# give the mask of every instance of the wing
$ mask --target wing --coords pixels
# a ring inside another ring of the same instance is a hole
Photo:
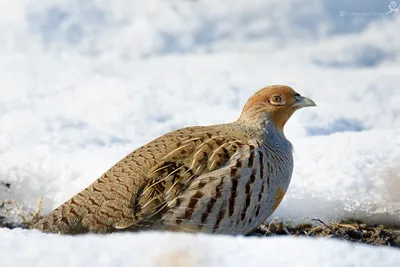
[[[226,134],[220,133],[211,135],[207,132],[198,132],[179,143],[179,146],[164,156],[160,162],[149,171],[146,181],[142,184],[138,192],[134,201],[134,212],[140,226],[145,226],[154,227],[162,221],[163,216],[170,211],[174,203],[203,175],[225,168],[245,143]]]
[[[169,229],[179,228],[179,229],[191,232],[224,233],[224,232],[235,233],[247,228],[251,228],[253,224],[258,224],[255,220],[252,222],[255,213],[259,204],[259,197],[263,197],[263,181],[264,175],[260,173],[265,161],[260,151],[258,142],[251,140],[246,144],[242,144],[226,164],[222,167],[201,175],[178,197],[169,203],[169,211],[162,217],[162,223]]]

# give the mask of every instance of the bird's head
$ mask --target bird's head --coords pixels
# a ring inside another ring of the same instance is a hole
[[[248,100],[240,116],[239,121],[246,122],[255,123],[266,118],[272,122],[278,129],[282,131],[286,123],[293,113],[300,108],[316,106],[313,100],[310,99],[299,94],[290,87],[283,85],[273,85],[264,88],[258,91],[252,96]]]

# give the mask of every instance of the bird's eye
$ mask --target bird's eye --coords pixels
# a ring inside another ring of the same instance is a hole
[[[274,105],[282,105],[284,104],[283,101],[282,97],[279,95],[273,95],[270,99],[270,103]]]

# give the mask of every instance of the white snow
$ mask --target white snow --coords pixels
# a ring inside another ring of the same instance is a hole
[[[111,1],[91,0],[0,0],[0,200],[13,200],[27,210],[34,210],[38,199],[43,196],[43,213],[47,213],[84,188],[130,151],[171,130],[192,125],[208,125],[235,120],[248,97],[261,87],[271,84],[287,84],[317,102],[318,108],[298,111],[291,119],[285,130],[295,149],[295,169],[290,188],[282,203],[270,219],[277,217],[286,222],[298,223],[317,218],[325,221],[355,218],[371,223],[400,224],[400,47],[400,14],[385,14],[391,1],[331,0],[324,1],[300,0],[241,1],[237,0],[115,0]],[[92,266],[262,266],[398,266],[399,250],[348,244],[339,241],[286,238],[252,238],[148,233],[101,236],[66,237],[42,234],[35,231],[0,229],[0,266]],[[11,220],[18,220],[17,208],[5,214]]]
[[[370,267],[397,266],[400,259],[400,253],[394,248],[376,248],[364,245],[356,245],[328,239],[284,238],[231,237],[223,236],[192,235],[175,233],[160,233],[116,234],[104,236],[91,235],[74,237],[69,236],[45,235],[35,231],[27,232],[27,230],[0,230],[0,234],[5,241],[0,242],[1,267],[30,266],[50,267],[57,266],[118,266],[122,267],[151,266],[176,267],[217,267],[221,266],[238,267],[249,266],[254,267],[269,266],[273,267],[290,266],[302,267],[315,266],[338,267],[336,266],[351,267],[366,266]]]

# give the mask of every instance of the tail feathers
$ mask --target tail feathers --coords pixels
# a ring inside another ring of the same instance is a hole
[[[73,235],[76,234],[81,234],[86,233],[90,230],[82,224],[82,220],[80,215],[72,209],[65,203],[56,209],[47,216],[43,218],[37,222],[32,226],[32,229],[36,229],[40,230],[44,232],[52,233],[69,234]]]
[[[126,198],[120,199],[113,195],[112,190],[107,191],[102,194],[98,192],[100,189],[93,193],[94,189],[92,187],[88,187],[57,208],[47,216],[33,224],[32,228],[51,233],[72,234],[83,234],[89,232],[103,233],[132,228],[137,223],[133,215],[130,199]],[[108,198],[104,197],[103,194],[110,194]]]

